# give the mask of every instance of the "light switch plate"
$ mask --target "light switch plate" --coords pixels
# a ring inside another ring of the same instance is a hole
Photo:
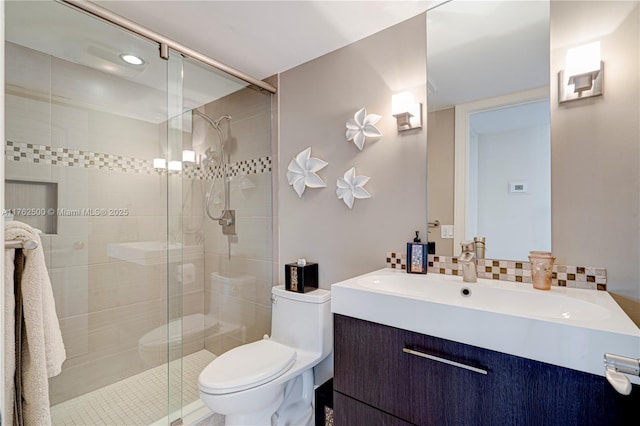
[[[454,225],[441,225],[441,238],[444,239],[453,239],[454,237]]]

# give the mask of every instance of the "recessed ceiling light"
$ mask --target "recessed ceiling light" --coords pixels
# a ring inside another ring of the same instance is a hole
[[[134,55],[130,54],[121,54],[120,57],[121,59],[129,64],[134,65],[140,65],[144,64],[144,60]]]

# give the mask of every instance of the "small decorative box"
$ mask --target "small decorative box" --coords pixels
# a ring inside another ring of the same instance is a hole
[[[295,263],[285,264],[285,288],[290,291],[302,293],[314,290],[318,288],[318,263],[307,263],[302,259]]]

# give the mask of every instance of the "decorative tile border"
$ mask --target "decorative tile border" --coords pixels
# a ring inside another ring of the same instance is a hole
[[[554,265],[552,275],[552,286],[601,290],[606,291],[607,279],[607,272],[605,268],[586,267],[582,266]],[[479,278],[526,283],[532,283],[530,262],[484,259],[478,259],[477,265]],[[449,275],[462,275],[462,268],[458,261],[457,257],[448,256],[428,255],[428,273],[437,273]],[[406,255],[395,252],[386,252],[387,267],[394,268],[394,259],[400,259],[404,262],[402,269],[406,269]]]
[[[130,157],[121,156],[64,148],[60,148],[43,145],[10,141],[6,141],[5,148],[5,158],[14,161],[38,164],[56,165],[66,167],[76,167],[112,170],[126,172],[146,173],[150,174],[154,172],[152,165],[152,161],[147,161]]]
[[[406,270],[407,265],[406,258],[406,253],[386,252],[386,260],[387,268]]]
[[[164,171],[159,171],[153,168],[153,160],[148,160],[130,157],[87,151],[12,141],[6,141],[5,148],[5,158],[12,161],[61,166],[66,167],[76,167],[105,170],[120,172],[129,172],[145,174],[159,174],[168,173]],[[230,177],[241,175],[255,174],[271,172],[272,168],[271,155],[232,163],[226,165]],[[183,176],[188,178],[205,179],[212,179],[216,173],[221,177],[221,172],[216,168],[210,167],[204,170],[200,165],[184,163]]]
[[[231,163],[226,166],[228,170],[228,177],[235,177],[241,175],[258,174],[272,171],[272,163],[270,155],[258,158]],[[212,179],[217,172],[217,178],[221,178],[221,173],[218,168],[210,167],[203,169],[200,165],[187,163],[188,164],[184,164],[184,176],[188,178],[205,179]]]

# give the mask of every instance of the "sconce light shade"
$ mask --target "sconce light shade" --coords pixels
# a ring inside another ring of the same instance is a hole
[[[575,76],[599,71],[601,58],[600,57],[600,41],[595,42],[569,49],[566,56],[566,73],[569,78]]]
[[[195,163],[196,161],[196,156],[195,151],[191,150],[183,150],[182,153],[182,161],[186,163]]]
[[[559,72],[559,103],[597,96],[603,95],[602,85],[604,70],[604,65],[600,58],[600,41],[588,44],[567,50],[566,61],[566,69]]]
[[[408,92],[402,92],[392,96],[392,115],[396,118],[398,131],[403,131],[420,128],[422,127],[422,103],[416,102],[412,94]]]
[[[167,168],[166,160],[162,158],[154,158],[153,161],[153,168],[157,170],[163,170]]]

